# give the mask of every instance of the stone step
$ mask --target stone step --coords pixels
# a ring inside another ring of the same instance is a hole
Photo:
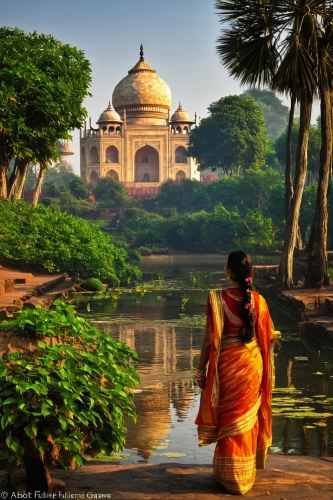
[[[4,294],[13,292],[15,288],[15,281],[12,279],[1,278],[0,281],[0,296],[4,295]]]
[[[34,276],[30,273],[22,273],[3,271],[0,270],[0,279],[9,279],[14,280],[15,284],[26,284],[30,282]]]

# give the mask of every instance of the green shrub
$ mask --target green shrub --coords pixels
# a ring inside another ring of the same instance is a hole
[[[81,288],[87,291],[97,291],[95,292],[101,291],[104,289],[104,285],[103,284],[99,279],[95,278],[89,278],[89,279],[82,281],[79,283]]]
[[[44,452],[44,459],[59,454],[59,464],[65,468],[73,458],[81,465],[83,453],[92,455],[102,452],[108,454],[123,448],[125,443],[124,415],[127,414],[134,422],[136,417],[133,401],[133,388],[140,379],[131,362],[138,360],[136,355],[128,346],[97,330],[81,317],[77,317],[72,307],[60,301],[55,301],[55,310],[36,309],[22,311],[15,321],[3,323],[0,328],[14,329],[14,335],[22,337],[22,342],[29,346],[29,351],[6,353],[0,360],[0,408],[1,426],[7,449],[2,445],[0,457],[8,459],[12,457],[22,464],[26,445],[32,442],[40,454]]]
[[[34,208],[29,204],[22,201],[9,203],[2,200],[0,204],[0,255],[22,264],[40,267],[50,272],[66,272],[70,274],[77,274],[81,277],[96,277],[102,280],[107,280],[115,274],[123,282],[129,282],[133,279],[141,276],[140,270],[130,264],[128,255],[125,250],[114,245],[111,236],[103,232],[94,224],[66,213],[53,206],[47,207],[40,205]]]

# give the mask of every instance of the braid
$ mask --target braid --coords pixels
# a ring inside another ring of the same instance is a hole
[[[250,257],[242,251],[234,251],[229,254],[228,259],[228,266],[234,276],[235,280],[241,285],[244,296],[244,303],[243,318],[244,322],[243,337],[246,342],[250,342],[254,335],[254,323],[252,309],[252,296],[251,292],[252,288],[251,280],[252,268],[252,263]]]

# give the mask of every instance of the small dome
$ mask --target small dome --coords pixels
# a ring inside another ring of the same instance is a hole
[[[62,139],[57,141],[57,149],[61,156],[65,156],[72,155],[74,154],[72,150],[72,143],[70,140],[66,140]]]
[[[171,117],[170,122],[194,123],[190,118],[187,112],[184,110],[183,109],[180,103],[176,111]]]
[[[107,108],[100,116],[97,122],[95,123],[99,124],[101,123],[116,122],[120,122],[122,121],[120,116],[111,105],[110,101],[109,104]]]

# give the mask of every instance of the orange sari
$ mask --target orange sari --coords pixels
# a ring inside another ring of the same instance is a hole
[[[216,442],[213,465],[214,479],[225,487],[232,494],[243,494],[252,488],[256,474],[256,469],[264,467],[267,451],[271,443],[272,431],[271,394],[274,381],[274,370],[272,346],[275,338],[274,328],[265,299],[256,292],[252,292],[252,308],[255,325],[255,339],[245,344],[241,337],[244,324],[239,315],[240,303],[228,298],[225,291],[215,290],[210,292],[207,304],[207,331],[212,330],[210,354],[207,375],[206,387],[202,394],[198,416],[195,422],[198,426],[199,447]]]

